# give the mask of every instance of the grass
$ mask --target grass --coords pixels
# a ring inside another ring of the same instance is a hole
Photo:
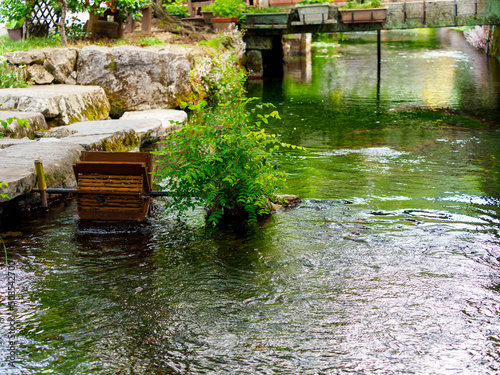
[[[6,35],[0,37],[0,55],[4,55],[5,53],[17,51],[26,51],[35,49],[39,49],[49,47],[61,47],[61,42],[45,38],[30,38],[24,41],[13,41]]]
[[[47,48],[61,48],[62,46],[60,41],[52,38],[36,37],[31,37],[24,41],[13,41],[6,35],[4,36],[0,36],[0,56],[4,55],[9,52],[24,51]],[[134,41],[127,39],[99,39],[95,41],[86,40],[68,41],[68,47],[76,47],[80,48],[89,45],[97,45],[110,47],[114,46],[127,45],[147,46],[158,45],[166,45],[163,41],[156,37],[150,36],[151,37],[140,38]]]

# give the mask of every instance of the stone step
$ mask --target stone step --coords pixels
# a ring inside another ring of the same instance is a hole
[[[20,126],[15,119],[5,130],[1,125],[0,128],[0,133],[3,133],[4,136],[15,138],[21,138],[30,135],[34,135],[34,132],[44,129],[48,129],[48,126],[43,115],[38,112],[29,112],[11,111],[8,110],[4,111],[0,111],[0,119],[5,121],[9,118],[15,117],[21,119],[26,119],[29,123],[29,127]]]
[[[36,179],[34,168],[34,160],[37,158],[42,158],[48,187],[72,187],[76,185],[72,169],[72,162],[79,160],[81,152],[83,148],[77,144],[61,143],[28,142],[15,145],[6,148],[0,151],[0,181],[7,183],[8,186],[0,188],[0,193],[8,195],[8,198],[0,198],[0,202],[4,202],[9,200],[28,193],[35,187]]]
[[[104,91],[101,87],[95,86],[65,85],[50,85],[48,86],[32,86],[25,88],[12,88],[0,89],[0,109],[5,110],[14,110],[26,112],[37,112],[42,114],[50,126],[66,125],[81,121],[101,120],[109,117],[110,104]]]
[[[155,118],[149,118],[147,119],[126,119],[94,121],[81,122],[62,127],[54,128],[45,133],[39,142],[46,143],[59,143],[57,142],[76,144],[82,146],[85,150],[92,151],[138,151],[140,147],[146,144],[157,142],[167,134],[160,120]]]

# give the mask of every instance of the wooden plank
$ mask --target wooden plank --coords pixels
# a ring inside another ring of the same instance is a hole
[[[93,175],[91,174],[87,175],[83,174],[79,176],[79,179],[82,179],[92,181],[120,181],[118,180],[127,181],[138,181],[142,182],[142,176],[133,176],[135,175],[126,176],[112,175],[114,176],[102,175]]]
[[[78,215],[81,220],[119,220],[136,221],[140,221],[144,220],[146,216],[149,211],[151,202],[151,198],[149,197],[143,201],[142,211],[111,211],[83,210],[78,209]]]
[[[81,155],[81,161],[92,161],[115,162],[142,162],[146,163],[146,169],[147,169],[150,187],[150,190],[152,190],[152,181],[153,179],[151,173],[154,171],[155,167],[153,163],[153,155],[149,153],[145,152],[116,152],[94,151],[83,151]]]
[[[142,189],[142,184],[138,185],[139,184],[96,184],[98,183],[90,184],[82,183],[77,187],[81,190],[108,190],[121,189],[127,191],[139,191],[139,193]]]
[[[73,193],[75,194],[94,195],[94,196],[99,195],[124,195],[142,197],[147,197],[149,196],[142,193],[143,192],[129,191],[115,191],[111,190],[107,191],[99,190],[88,190],[86,189],[82,190],[78,189]]]
[[[73,163],[73,167],[78,185],[76,192],[78,199],[78,214],[81,220],[89,219],[96,220],[143,220],[147,215],[151,201],[149,194],[152,189],[152,180],[151,173],[154,169],[153,156],[148,153],[125,153],[103,152],[82,152],[82,161]]]
[[[90,174],[102,175],[99,177],[117,175],[123,176],[130,175],[142,176],[144,191],[149,193],[151,190],[151,183],[147,173],[145,163],[133,162],[114,163],[112,162],[89,162],[77,162],[73,163],[73,168],[77,182],[78,184],[81,174],[86,176]]]

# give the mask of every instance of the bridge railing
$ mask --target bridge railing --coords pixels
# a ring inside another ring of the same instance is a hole
[[[500,25],[500,0],[421,0],[413,1],[409,0],[389,3],[383,6],[387,9],[385,21],[381,21],[373,19],[365,22],[355,23],[342,22],[338,5],[331,2],[328,15],[318,22],[306,22],[306,20],[298,20],[295,14],[292,19],[293,12],[289,16],[287,25],[274,31],[282,34],[308,32],[334,32],[363,31],[385,29],[406,29],[428,27],[441,27],[487,25]],[[262,29],[264,33],[272,34],[274,27],[265,25],[246,25],[247,28],[255,30]]]
[[[487,0],[455,0],[451,1],[419,1],[401,2],[403,7],[402,10],[404,22],[405,21],[413,19],[425,20],[429,14],[433,12],[434,8],[438,7],[441,10],[440,15],[450,15],[455,17],[462,16],[472,16],[484,14],[489,14],[491,11],[491,1]]]

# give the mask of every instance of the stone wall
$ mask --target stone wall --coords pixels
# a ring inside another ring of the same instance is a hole
[[[88,46],[81,49],[73,48],[58,48],[8,53],[6,57],[9,63],[26,70],[28,79],[32,80],[35,85],[64,84],[93,85],[102,87],[109,99],[112,116],[120,116],[124,111],[164,108],[175,108],[179,106],[181,101],[190,101],[194,96],[190,81],[190,72],[194,65],[194,56],[203,52],[195,48],[184,48],[176,46],[159,46],[143,48],[132,46],[108,47]]]
[[[494,26],[494,30],[493,28],[491,43],[490,54],[498,59],[500,59],[500,27],[498,26]]]

